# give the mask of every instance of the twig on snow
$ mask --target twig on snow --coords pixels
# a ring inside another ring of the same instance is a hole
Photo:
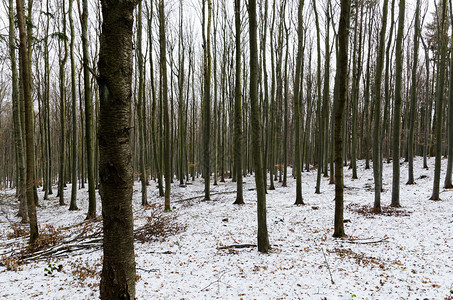
[[[138,267],[135,268],[138,270],[144,271],[149,273],[158,272],[161,270],[159,269],[146,269]]]
[[[225,274],[229,271],[231,270],[226,270],[222,272],[218,275],[220,275],[217,280],[212,282],[208,285],[199,291],[203,291],[210,287],[212,285],[216,283],[221,283],[221,281],[220,281]]]
[[[332,284],[336,284],[335,283],[333,279],[329,264],[328,263],[325,253],[323,248],[321,247],[322,252],[324,257],[325,262],[327,266],[331,280]]]

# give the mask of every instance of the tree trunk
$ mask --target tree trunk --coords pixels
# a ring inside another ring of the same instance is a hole
[[[171,171],[170,152],[170,124],[169,119],[168,96],[167,71],[166,48],[165,16],[164,7],[164,0],[160,0],[159,5],[159,30],[160,52],[161,93],[161,101],[163,110],[164,144],[163,159],[164,157],[165,187],[165,204],[164,211],[171,211],[170,201],[171,185],[171,179],[172,175]]]
[[[146,147],[145,136],[145,101],[144,96],[145,92],[144,87],[144,78],[142,46],[142,2],[140,1],[138,5],[137,18],[137,61],[139,77],[138,90],[138,101],[137,114],[138,118],[139,150],[139,168],[140,172],[141,192],[142,199],[141,202],[142,205],[148,205],[147,194],[147,177],[145,165],[145,152]]]
[[[452,178],[453,160],[453,34],[452,36],[452,42],[450,46],[450,71],[449,86],[448,119],[447,123],[448,145],[447,155],[448,157],[446,175],[444,184],[444,188],[449,189],[453,188]],[[450,4],[450,18],[453,22],[453,13],[451,10],[451,1]]]
[[[64,198],[65,173],[65,169],[66,133],[66,119],[66,98],[65,75],[65,65],[67,61],[68,56],[67,51],[66,22],[65,1],[63,1],[62,7],[63,21],[63,31],[62,29],[63,36],[59,41],[59,57],[61,58],[59,68],[59,78],[60,100],[60,133],[61,137],[60,141],[59,166],[59,189],[58,193],[59,197],[59,205],[65,205]],[[63,41],[63,49],[61,44]],[[64,51],[64,54],[61,53]]]
[[[285,60],[284,86],[285,90],[284,99],[284,127],[283,132],[284,130],[283,149],[283,178],[282,187],[287,187],[287,176],[288,154],[288,144],[289,110],[288,104],[289,90],[288,67],[289,43],[286,43]],[[289,29],[285,24],[285,35],[287,42],[289,39]]]
[[[88,44],[88,0],[82,0],[82,49],[83,53],[82,57],[83,63],[84,88],[85,94],[85,120],[86,124],[85,128],[86,144],[87,169],[88,175],[88,184],[89,204],[87,216],[87,219],[91,219],[96,217],[96,200],[95,189],[94,166],[94,157],[93,122],[93,107],[89,68],[88,63],[89,63]]]
[[[254,160],[255,178],[257,194],[257,208],[258,230],[258,234],[257,238],[258,242],[258,251],[262,253],[267,253],[269,249],[269,243],[267,227],[266,212],[266,199],[263,176],[262,163],[261,134],[260,119],[258,103],[258,73],[259,69],[258,62],[257,35],[256,1],[257,0],[249,0],[249,5],[248,9],[249,15],[250,52],[250,99],[251,111],[252,141],[252,148]]]
[[[412,69],[412,75],[410,107],[409,131],[408,144],[408,179],[407,184],[414,184],[413,159],[414,153],[414,134],[415,120],[417,88],[417,75],[418,59],[420,27],[420,0],[417,0],[415,16],[414,39],[414,53]]]
[[[401,118],[402,92],[402,69],[403,65],[402,56],[402,43],[404,27],[405,7],[405,0],[399,0],[399,15],[398,28],[396,42],[396,61],[395,63],[396,67],[395,76],[396,74],[395,85],[395,97],[393,113],[393,169],[392,192],[392,200],[391,205],[394,207],[400,207],[399,190],[400,192],[400,150]]]
[[[241,0],[235,0],[234,4],[235,20],[235,44],[236,48],[235,51],[236,55],[235,64],[235,93],[234,114],[235,118],[234,127],[235,131],[234,142],[234,153],[233,155],[235,160],[237,191],[236,199],[234,204],[244,204],[243,193],[242,163],[242,106],[241,83],[241,27],[240,12]]]
[[[31,84],[30,64],[27,45],[27,34],[25,26],[24,7],[22,0],[16,0],[17,18],[19,30],[19,49],[20,71],[21,74],[25,114],[25,146],[26,168],[26,193],[28,208],[28,213],[30,224],[30,237],[29,242],[32,246],[38,237],[38,231],[36,211],[33,188],[34,186],[34,136],[33,127],[34,117]]]
[[[300,113],[301,115],[300,106],[301,106],[299,102],[302,97],[300,96],[302,89],[303,76],[301,76],[302,71],[303,51],[303,8],[304,2],[303,0],[299,0],[298,9],[298,41],[297,48],[296,69],[294,87],[294,97],[293,101],[294,105],[294,125],[295,129],[294,158],[295,162],[294,164],[296,179],[296,196],[295,205],[304,205],[302,194],[302,184],[301,175],[302,167],[300,149],[300,129],[301,125],[300,118],[301,120]]]
[[[210,200],[210,147],[211,107],[210,103],[211,101],[210,91],[211,83],[211,52],[210,48],[211,40],[210,36],[211,18],[212,5],[211,0],[207,0],[208,11],[207,12],[207,24],[205,30],[205,0],[203,0],[203,33],[204,55],[204,77],[203,100],[203,174],[205,185],[204,191],[205,195],[204,200]]]
[[[343,217],[343,208],[344,204],[343,193],[344,188],[343,177],[343,165],[342,161],[343,149],[343,121],[347,94],[348,82],[348,49],[349,37],[348,30],[350,21],[350,0],[341,0],[341,9],[338,33],[338,40],[337,71],[335,83],[338,87],[334,90],[339,94],[335,98],[335,125],[334,129],[335,139],[335,200],[334,237],[345,237]]]
[[[317,135],[316,145],[317,165],[318,163],[317,172],[317,177],[315,191],[316,194],[320,194],[321,176],[323,161],[323,145],[322,147],[323,140],[323,136],[324,132],[322,118],[322,96],[321,89],[322,91],[321,76],[321,46],[320,29],[317,10],[316,5],[316,1],[312,0],[313,2],[313,7],[315,15],[315,20],[317,40],[317,81],[316,85],[317,89],[317,117],[316,115],[317,124],[316,137]],[[325,50],[328,51],[328,49]]]
[[[72,109],[72,172],[72,176],[71,198],[69,210],[78,210],[76,199],[77,201],[77,110],[76,87],[75,69],[74,46],[75,40],[74,27],[72,13],[73,4],[73,0],[69,0],[69,18],[71,35],[70,48],[71,77],[71,87]]]
[[[376,66],[374,92],[374,100],[375,104],[374,113],[373,153],[373,169],[375,185],[375,192],[374,209],[377,213],[381,211],[381,202],[382,180],[382,154],[380,145],[381,137],[381,87],[383,66],[384,58],[385,40],[387,21],[388,0],[384,0],[382,24],[380,34]]]
[[[148,29],[149,55],[150,72],[151,88],[151,96],[152,100],[151,109],[151,133],[152,137],[154,165],[155,165],[158,185],[159,195],[160,197],[164,196],[163,182],[162,173],[162,157],[160,149],[161,140],[157,138],[160,134],[156,127],[156,119],[161,120],[160,114],[156,108],[157,101],[156,96],[154,74],[153,46],[152,27],[153,9],[153,5],[149,5],[149,8],[147,5],[148,19]]]
[[[100,193],[102,201],[103,228],[104,234],[104,250],[103,267],[101,275],[100,293],[101,299],[135,299],[135,262],[132,205],[133,175],[130,138],[131,138],[129,122],[131,113],[132,49],[132,36],[133,12],[136,2],[131,0],[114,2],[102,0],[102,15],[103,19],[98,67],[100,73],[99,77],[100,105],[99,139],[100,153]]]
[[[442,147],[442,136],[443,102],[444,95],[445,73],[446,50],[447,44],[447,15],[447,0],[443,0],[441,8],[442,12],[441,11],[442,16],[440,28],[440,47],[439,51],[440,55],[439,74],[437,85],[437,91],[435,113],[435,129],[436,139],[435,156],[436,154],[435,162],[435,166],[433,188],[433,192],[430,200],[441,200],[439,196],[440,176],[441,169]]]
[[[17,187],[17,194],[20,201],[19,214],[18,214],[21,218],[21,223],[27,223],[29,222],[27,206],[26,189],[26,170],[23,135],[21,127],[21,120],[18,79],[16,56],[15,43],[14,14],[13,0],[9,0],[9,45],[11,65],[12,81],[12,95],[13,117],[14,128],[15,150],[16,150],[18,179]]]

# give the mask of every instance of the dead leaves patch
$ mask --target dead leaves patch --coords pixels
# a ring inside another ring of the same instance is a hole
[[[406,217],[410,216],[412,212],[407,210],[403,208],[398,208],[389,206],[381,207],[381,212],[376,212],[376,211],[373,207],[366,205],[362,205],[354,203],[351,203],[346,206],[346,209],[359,214],[367,218],[374,218],[377,216],[387,216],[402,217]]]

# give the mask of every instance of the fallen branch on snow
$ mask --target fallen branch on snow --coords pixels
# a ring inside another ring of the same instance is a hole
[[[354,244],[374,244],[378,243],[387,242],[388,241],[388,237],[383,237],[385,238],[374,238],[358,239],[354,239],[342,240],[342,242],[344,242]]]
[[[200,196],[196,196],[188,198],[177,200],[172,202],[175,202],[173,203],[189,201],[205,197],[205,195],[198,195]],[[211,196],[215,195],[226,194],[230,194],[238,192],[236,191],[226,191],[222,192],[210,193]]]
[[[220,250],[234,248],[240,249],[245,248],[250,248],[257,247],[257,245],[255,244],[235,244],[231,245],[219,247],[217,248]]]

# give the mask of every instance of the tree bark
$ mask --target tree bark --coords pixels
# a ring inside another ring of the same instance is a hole
[[[25,153],[23,135],[21,127],[21,120],[18,79],[16,56],[14,17],[14,13],[13,0],[9,0],[9,5],[8,9],[9,13],[9,45],[11,65],[12,81],[12,101],[13,113],[14,133],[16,156],[18,161],[17,164],[18,179],[17,188],[17,194],[20,201],[19,214],[21,218],[21,223],[27,223],[29,222],[27,206],[26,189],[26,176]]]
[[[340,237],[345,236],[344,228],[343,213],[344,200],[343,197],[344,184],[343,179],[343,164],[342,160],[343,150],[343,125],[344,113],[347,95],[348,63],[349,23],[350,23],[350,0],[341,0],[341,9],[338,33],[338,40],[337,71],[335,83],[338,87],[334,90],[339,94],[335,98],[335,125],[334,129],[335,139],[335,200],[334,237]]]
[[[301,106],[299,102],[302,97],[301,96],[303,76],[301,76],[302,71],[303,51],[303,8],[304,2],[303,0],[299,0],[298,9],[298,27],[297,31],[298,39],[297,49],[296,68],[294,87],[294,97],[293,101],[294,105],[294,125],[295,129],[294,158],[295,162],[294,164],[296,179],[296,196],[295,205],[304,205],[302,193],[302,186],[301,173],[302,169],[300,145],[300,129],[301,125],[300,118],[301,120],[300,113],[301,115],[300,106]]]
[[[317,138],[316,142],[317,156],[317,162],[318,166],[317,169],[317,177],[315,191],[316,194],[320,194],[321,176],[323,161],[323,137],[324,131],[322,117],[322,99],[321,68],[321,46],[320,29],[317,10],[316,1],[312,0],[315,17],[315,21],[317,40],[317,81],[316,85],[317,89],[317,114],[316,118],[317,122],[316,134]],[[325,50],[328,51],[328,49]]]
[[[374,209],[377,213],[381,211],[381,202],[382,180],[382,171],[381,167],[382,155],[380,144],[381,138],[381,86],[384,57],[385,41],[387,22],[388,0],[384,0],[383,9],[382,25],[380,33],[376,66],[374,92],[374,122],[373,145],[373,169],[375,185],[375,192]]]
[[[133,10],[137,2],[132,0],[124,1],[111,1],[101,0],[103,18],[98,67],[99,71],[100,110],[99,135],[100,157],[100,193],[102,201],[103,228],[104,234],[104,250],[103,267],[101,275],[100,293],[101,299],[135,299],[135,263],[132,207],[133,175],[131,151],[131,131],[129,120],[131,115],[132,45]]]
[[[443,102],[444,95],[445,75],[445,70],[447,35],[447,0],[443,0],[441,8],[442,10],[441,14],[442,14],[440,29],[440,47],[439,51],[440,55],[439,72],[439,76],[437,82],[437,91],[435,113],[435,133],[436,137],[435,156],[435,165],[433,187],[433,192],[430,200],[441,200],[439,196],[440,177],[442,153],[442,136]]]
[[[89,63],[88,44],[88,0],[82,0],[82,52],[84,85],[85,97],[85,120],[86,124],[85,128],[86,144],[86,154],[87,162],[88,182],[89,206],[88,208],[87,219],[91,219],[96,217],[96,200],[95,189],[94,166],[94,153],[93,120],[93,107],[89,68],[88,63]]]
[[[77,201],[77,109],[76,88],[75,67],[74,46],[75,40],[74,27],[72,13],[73,4],[73,0],[69,0],[69,17],[71,37],[70,46],[70,52],[71,74],[71,87],[72,109],[72,168],[71,179],[72,183],[71,192],[71,198],[69,210],[78,210],[76,199]]]
[[[407,184],[415,184],[414,178],[413,161],[414,151],[414,136],[415,120],[417,88],[417,78],[418,56],[419,46],[420,24],[420,0],[417,0],[416,7],[415,17],[414,38],[414,53],[412,69],[412,74],[410,108],[409,124],[408,151],[408,179]]]
[[[234,127],[235,131],[234,142],[234,159],[235,159],[237,191],[236,198],[234,204],[244,204],[243,193],[242,163],[242,106],[241,83],[241,35],[240,4],[241,0],[235,0],[234,4],[235,12],[235,44],[236,48],[235,51],[236,55],[235,64],[235,95],[234,112],[235,120]]]
[[[25,26],[24,7],[22,0],[16,0],[17,18],[19,30],[19,51],[20,69],[22,84],[25,114],[25,146],[26,168],[26,193],[28,209],[28,213],[30,226],[30,237],[29,242],[32,246],[38,237],[38,231],[36,211],[34,196],[34,163],[35,159],[34,154],[34,140],[33,123],[34,119],[33,104],[31,90],[31,83],[30,64],[27,43],[27,34]]]
[[[256,0],[249,0],[249,4],[248,8],[249,18],[250,50],[250,96],[251,114],[250,112],[252,131],[252,148],[254,160],[255,178],[257,194],[257,208],[258,230],[258,234],[257,238],[258,242],[258,251],[262,253],[267,253],[269,249],[269,243],[267,227],[266,212],[266,197],[264,185],[262,165],[261,132],[259,109],[258,102],[258,73],[259,69],[258,60],[257,35]]]
[[[396,59],[395,66],[396,64],[395,76],[396,74],[395,83],[395,97],[393,113],[393,168],[392,191],[392,200],[391,205],[394,207],[400,207],[399,190],[400,192],[400,145],[401,141],[400,137],[401,131],[401,116],[402,94],[402,74],[403,70],[402,51],[402,43],[404,27],[405,7],[405,0],[399,0],[399,17],[396,44]]]
[[[140,1],[138,5],[137,18],[137,61],[139,77],[138,90],[138,105],[137,114],[138,118],[139,150],[139,168],[140,172],[141,192],[142,199],[141,202],[142,205],[148,205],[147,194],[147,177],[145,165],[145,151],[146,147],[145,138],[145,123],[146,119],[145,115],[144,78],[142,44],[142,2]]]
[[[171,211],[170,201],[171,185],[171,179],[172,175],[171,171],[170,152],[170,142],[171,134],[169,118],[168,97],[167,71],[166,48],[165,16],[164,5],[164,0],[160,0],[159,5],[159,31],[160,53],[161,93],[161,99],[163,112],[164,146],[163,156],[164,160],[165,190],[165,204],[164,211]]]
[[[453,34],[452,36],[452,42],[450,46],[450,72],[449,85],[448,112],[447,130],[448,138],[448,157],[446,175],[444,184],[444,188],[449,189],[453,188],[452,176],[453,164],[453,72]],[[452,8],[450,0],[450,18],[453,22],[453,13],[451,10]]]
[[[63,1],[62,6],[62,12],[63,16],[62,20],[63,24],[62,36],[59,41],[59,55],[61,58],[59,68],[59,78],[60,100],[60,131],[61,139],[60,137],[59,169],[59,183],[58,187],[59,189],[58,193],[59,197],[59,205],[65,205],[64,198],[65,173],[66,137],[66,125],[65,127],[66,119],[66,98],[65,75],[65,65],[67,61],[68,54],[67,53],[67,43],[66,28],[67,30],[66,22],[65,1]],[[60,44],[63,43],[63,46]]]

